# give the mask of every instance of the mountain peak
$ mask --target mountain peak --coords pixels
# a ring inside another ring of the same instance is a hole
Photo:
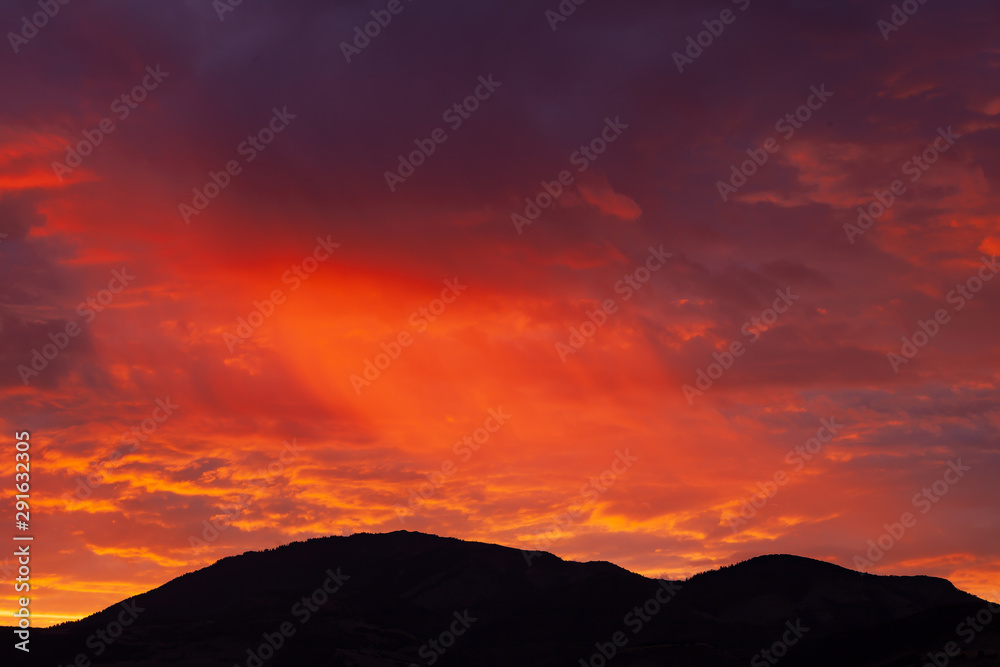
[[[286,622],[296,633],[266,666],[330,664],[380,666],[426,664],[428,642],[464,622],[462,637],[444,654],[435,654],[439,665],[483,666],[576,664],[615,637],[628,639],[628,649],[616,657],[616,667],[645,664],[742,665],[792,623],[811,628],[798,651],[816,665],[826,665],[826,655],[872,634],[918,628],[928,643],[950,635],[962,615],[982,608],[980,602],[943,580],[926,577],[881,577],[862,574],[818,560],[783,554],[761,556],[677,582],[649,579],[606,562],[567,562],[553,555],[490,544],[403,530],[317,538],[226,558],[127,601],[142,611],[129,633],[129,641],[110,647],[101,664],[151,664],[220,665],[247,664],[247,653]],[[69,665],[89,636],[114,622],[120,611],[116,606],[77,622],[38,632],[45,638],[39,659]],[[870,664],[851,658],[851,665]],[[900,647],[887,644],[889,654]],[[797,664],[791,654],[785,664]]]

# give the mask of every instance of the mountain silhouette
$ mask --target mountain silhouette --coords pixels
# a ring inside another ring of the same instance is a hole
[[[79,655],[94,665],[279,666],[539,666],[707,666],[752,665],[923,666],[939,652],[948,665],[1000,665],[1000,621],[981,623],[1000,609],[959,590],[942,578],[867,575],[817,560],[787,555],[763,556],[677,582],[646,578],[606,562],[568,562],[549,554],[405,531],[319,538],[223,559],[79,621],[32,632],[31,664],[60,665],[82,664]],[[962,625],[980,613],[978,631]],[[950,641],[962,654],[947,655]]]

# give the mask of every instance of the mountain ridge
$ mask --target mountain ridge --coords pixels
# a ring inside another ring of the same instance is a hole
[[[904,637],[911,626],[921,628],[916,643],[932,647],[952,635],[960,619],[987,604],[941,578],[868,575],[820,560],[785,554],[767,554],[677,581],[648,578],[606,561],[570,562],[548,553],[407,531],[313,538],[224,558],[80,620],[34,631],[45,658],[67,666],[81,654],[98,665],[243,665],[255,667],[254,652],[285,625],[293,633],[260,665],[465,665],[594,665],[612,656],[616,665],[688,664],[721,666],[742,664],[796,627],[801,634],[782,662],[792,667],[801,654],[817,665],[851,641],[882,658],[853,665],[909,664],[898,660],[919,655],[901,638],[880,646],[878,636]],[[141,610],[121,637],[96,656],[86,640],[121,617],[124,604]],[[988,649],[1000,647],[999,622],[982,633]],[[440,653],[434,647],[442,636],[452,643]]]

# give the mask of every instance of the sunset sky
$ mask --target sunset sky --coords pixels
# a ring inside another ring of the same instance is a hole
[[[5,498],[13,498],[14,432],[32,434],[33,623],[42,626],[81,617],[229,555],[317,536],[411,530],[552,552],[569,560],[608,560],[645,575],[679,578],[765,553],[793,553],[875,573],[936,575],[982,597],[1000,599],[1000,283],[993,257],[1000,254],[1000,10],[990,0],[904,2],[913,13],[868,0],[562,2],[537,2],[289,1],[68,2],[36,29],[37,1],[4,3],[0,116],[0,385]],[[0,602],[14,610],[10,535],[0,557]],[[908,511],[914,520],[900,538],[884,536]],[[15,534],[13,499],[5,503],[6,533]],[[885,554],[867,555],[881,537]]]

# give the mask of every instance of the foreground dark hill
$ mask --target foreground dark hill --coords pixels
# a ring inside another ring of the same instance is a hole
[[[938,578],[868,576],[819,561],[791,556],[765,556],[677,583],[648,579],[604,562],[574,563],[535,551],[530,566],[521,550],[402,531],[315,539],[225,559],[78,622],[33,632],[31,664],[49,665],[92,664],[135,665],[267,665],[420,666],[674,665],[785,665],[922,665],[953,640],[963,655],[947,659],[966,665],[998,665],[1000,661],[979,656],[1000,650],[1000,620],[981,625],[970,644],[962,625],[968,616],[993,614],[985,603]]]

